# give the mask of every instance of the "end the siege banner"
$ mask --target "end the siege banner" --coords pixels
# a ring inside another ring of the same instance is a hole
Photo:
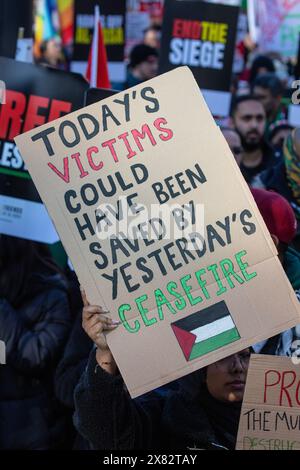
[[[225,140],[210,114],[191,72],[185,67],[160,76],[17,137],[16,141],[32,177],[49,212],[90,302],[101,305],[110,312],[111,318],[122,321],[118,329],[108,334],[108,342],[130,393],[135,397],[276,334],[300,322],[298,302],[278,259],[275,247]]]
[[[5,87],[3,95],[4,99],[0,107],[0,233],[50,243],[56,242],[58,238],[50,220],[14,141],[15,137],[36,127],[56,119],[83,106],[84,100],[84,93],[89,87],[88,83],[79,75],[60,71],[47,67],[33,65],[6,58],[0,57],[0,79]]]
[[[166,72],[179,66],[186,65],[190,67],[200,88],[212,90],[229,91],[230,87],[233,60],[239,8],[220,4],[213,4],[196,0],[166,0],[165,5],[160,58],[160,72]]]
[[[249,367],[240,420],[236,449],[241,450],[300,450],[300,360],[296,353],[294,357],[280,357],[264,355],[252,355]]]
[[[209,108],[214,116],[225,117],[229,116],[231,98],[230,89],[236,43],[236,36],[239,7],[215,4],[197,0],[166,0],[165,4],[160,55],[159,66],[159,72],[163,73],[180,66],[187,65],[191,69]]]

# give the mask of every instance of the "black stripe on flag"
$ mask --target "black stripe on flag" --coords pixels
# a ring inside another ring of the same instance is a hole
[[[226,304],[224,300],[217,303],[199,311],[187,317],[177,321],[172,324],[186,331],[190,331],[203,326],[230,315],[230,313]]]

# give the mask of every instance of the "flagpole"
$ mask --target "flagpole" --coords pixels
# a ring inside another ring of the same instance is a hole
[[[258,42],[259,37],[259,32],[256,24],[256,20],[257,6],[256,0],[248,0],[247,3],[247,9],[248,23],[250,36],[253,42],[257,44]]]
[[[100,9],[98,5],[95,6],[94,15],[94,30],[92,48],[91,72],[90,87],[97,87],[97,77],[98,63],[97,65],[98,57],[98,47],[99,37],[98,39],[99,30],[98,26],[100,19]]]

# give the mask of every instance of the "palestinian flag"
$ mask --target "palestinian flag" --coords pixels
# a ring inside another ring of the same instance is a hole
[[[235,325],[225,302],[222,301],[215,304],[171,324],[172,329],[187,361],[190,361],[222,347],[240,339],[239,333]]]

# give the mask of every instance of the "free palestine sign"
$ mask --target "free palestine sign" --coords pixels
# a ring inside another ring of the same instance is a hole
[[[54,223],[91,304],[99,304],[109,311],[112,318],[121,321],[121,325],[106,337],[131,396],[135,397],[276,334],[300,322],[298,302],[278,259],[275,247],[225,140],[210,114],[192,74],[187,67],[182,67],[101,101],[17,137],[16,142],[33,179]]]

